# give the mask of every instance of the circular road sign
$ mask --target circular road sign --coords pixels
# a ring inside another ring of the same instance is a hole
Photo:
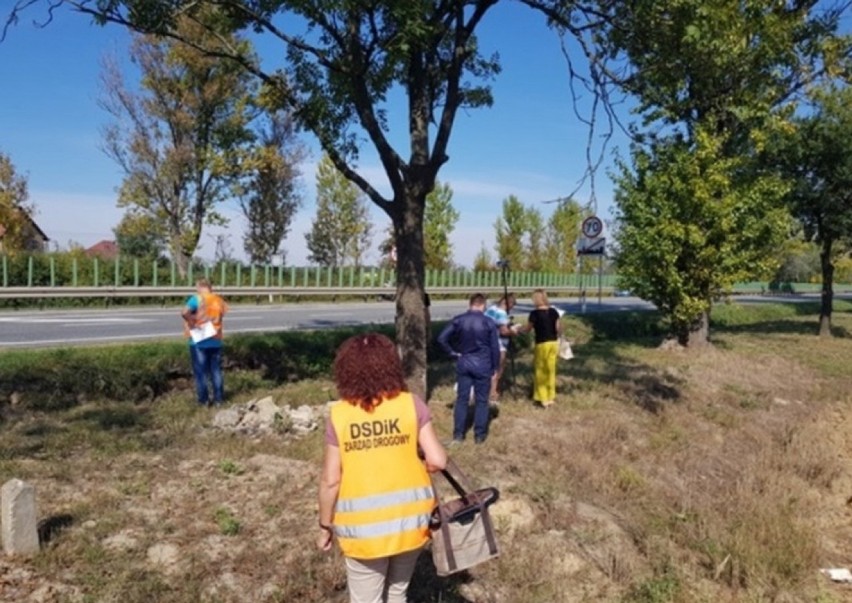
[[[596,239],[603,233],[603,223],[601,219],[595,216],[592,216],[585,219],[582,224],[582,232],[585,237],[591,239]]]

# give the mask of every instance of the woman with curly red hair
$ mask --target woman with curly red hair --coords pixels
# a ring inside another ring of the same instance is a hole
[[[334,374],[340,400],[332,408],[326,431],[325,455],[319,491],[319,525],[318,548],[329,551],[335,535],[346,559],[347,579],[351,603],[405,603],[407,591],[419,552],[429,539],[429,521],[436,501],[429,474],[446,467],[447,456],[435,433],[428,408],[423,401],[409,393],[396,347],[390,338],[372,333],[349,338],[339,347],[334,364]]]

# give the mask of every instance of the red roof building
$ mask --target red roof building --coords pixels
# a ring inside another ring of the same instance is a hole
[[[85,250],[86,255],[89,257],[96,257],[105,260],[114,260],[119,254],[119,249],[117,244],[115,241],[103,240]]]

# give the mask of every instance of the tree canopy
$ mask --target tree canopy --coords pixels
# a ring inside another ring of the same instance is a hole
[[[361,266],[372,241],[372,227],[366,200],[360,190],[339,172],[328,157],[325,155],[318,166],[316,175],[317,205],[316,213],[310,231],[305,235],[310,260],[320,265],[333,267],[352,266]]]
[[[29,201],[28,184],[27,178],[18,172],[9,155],[0,151],[0,252],[7,253],[12,253],[26,249],[26,236],[27,226],[31,213],[34,209]]]
[[[148,216],[160,226],[179,272],[185,274],[198,246],[204,224],[223,224],[224,220],[216,209],[220,203],[233,195],[245,149],[254,141],[249,125],[253,117],[250,107],[252,88],[247,75],[236,64],[216,59],[166,37],[147,35],[134,37],[130,57],[142,71],[141,92],[133,92],[126,86],[116,65],[108,63],[103,76],[104,96],[101,104],[115,120],[105,131],[104,148],[126,174],[119,193],[119,205]],[[176,24],[176,33],[198,43],[218,44],[220,35],[189,19],[180,19]],[[226,37],[222,43],[249,47],[245,42]]]
[[[791,128],[779,134],[768,149],[769,160],[791,184],[787,199],[792,215],[802,224],[804,237],[819,244],[821,273],[823,287],[820,329],[821,335],[830,335],[835,263],[840,250],[838,245],[852,241],[852,90],[845,84],[820,90],[815,93],[814,112],[794,120]]]
[[[745,3],[722,0],[682,0],[678,2],[639,1],[611,4],[599,35],[603,41],[601,57],[621,59],[620,67],[601,66],[604,75],[638,100],[642,123],[634,128],[633,173],[623,167],[618,181],[619,265],[625,284],[653,301],[667,314],[682,344],[706,344],[709,333],[708,314],[714,298],[730,289],[735,280],[759,276],[769,268],[763,260],[774,252],[787,227],[779,210],[786,189],[778,177],[764,172],[755,159],[774,131],[785,126],[798,98],[837,63],[839,10],[816,8],[814,1],[786,2],[755,0]]]

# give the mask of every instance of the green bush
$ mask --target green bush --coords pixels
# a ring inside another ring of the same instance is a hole
[[[38,410],[55,410],[72,407],[83,399],[104,399],[122,401],[138,401],[156,398],[174,388],[176,384],[191,377],[191,365],[186,343],[175,341],[96,347],[41,350],[14,350],[0,353],[0,400],[8,399],[14,392],[21,396],[26,407]],[[378,331],[392,337],[394,328],[370,326],[318,331],[235,335],[227,338],[224,359],[226,369],[230,374],[257,375],[253,378],[230,379],[226,384],[230,394],[256,387],[259,380],[280,383],[330,375],[336,348],[348,337],[367,330]]]

